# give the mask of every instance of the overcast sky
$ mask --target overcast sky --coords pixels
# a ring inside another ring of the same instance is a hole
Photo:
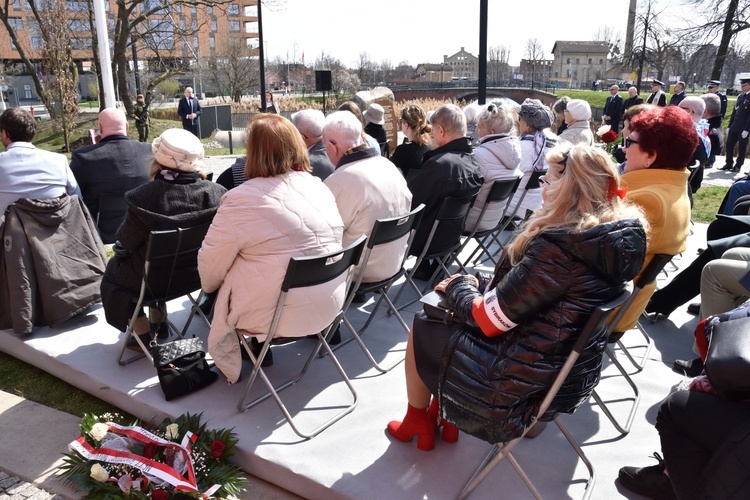
[[[346,65],[352,67],[361,52],[367,52],[376,63],[389,58],[393,66],[404,60],[415,66],[423,62],[441,62],[443,55],[453,55],[463,46],[470,53],[478,56],[479,36],[479,0],[473,0],[286,0],[284,7],[263,7],[263,28],[268,61],[278,56],[294,61],[296,48],[296,61],[301,62],[303,52],[306,64],[312,64],[323,50],[338,58]],[[510,64],[517,65],[524,56],[524,47],[528,39],[535,38],[541,42],[546,58],[552,58],[552,48],[556,40],[592,40],[600,27],[610,26],[624,41],[627,18],[628,0],[593,1],[589,0],[561,0],[507,1],[491,0],[489,4],[488,47],[502,45],[511,49]]]

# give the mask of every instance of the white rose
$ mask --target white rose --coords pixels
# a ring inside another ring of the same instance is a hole
[[[178,424],[174,423],[171,424],[166,427],[166,433],[165,435],[166,439],[170,440],[174,440],[178,439],[179,435],[179,428]]]
[[[596,132],[596,135],[600,137],[611,130],[611,126],[609,125],[604,125],[600,127],[599,127]]]
[[[108,426],[102,422],[94,424],[88,434],[96,441],[101,442],[106,435],[108,431]]]
[[[99,464],[95,463],[91,468],[90,477],[97,481],[104,482],[109,479],[109,472]]]

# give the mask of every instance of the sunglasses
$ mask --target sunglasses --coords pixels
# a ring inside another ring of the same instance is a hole
[[[639,144],[640,142],[631,138],[630,136],[629,136],[624,139],[624,144],[625,148],[627,148],[631,147],[632,144]]]
[[[540,176],[539,179],[540,184],[545,185],[551,185],[551,184],[546,178],[546,176],[542,175],[544,176]]]

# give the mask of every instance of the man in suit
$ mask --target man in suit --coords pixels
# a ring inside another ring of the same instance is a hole
[[[72,152],[70,167],[80,186],[83,200],[92,217],[96,218],[99,208],[99,200],[102,193],[124,195],[124,193],[149,181],[149,171],[152,160],[151,144],[130,140],[127,135],[129,125],[125,115],[120,109],[108,108],[100,113],[98,122],[101,138],[97,144],[80,148]],[[121,214],[108,214],[99,221],[99,228],[102,239],[105,243],[115,242],[115,234],[127,212],[123,210]]]
[[[322,137],[323,129],[325,122],[325,117],[321,111],[309,109],[297,112],[292,115],[292,122],[301,134],[306,146],[312,168],[312,175],[324,180],[334,172],[334,167],[327,155],[325,145]]]
[[[654,79],[652,82],[652,92],[645,103],[650,104],[654,104],[660,106],[666,106],[666,96],[662,89],[664,83],[658,80]]]
[[[604,123],[610,126],[613,131],[617,133],[619,132],[619,126],[623,110],[623,105],[624,103],[622,98],[619,94],[619,85],[611,85],[610,90],[611,96],[606,99],[606,101],[603,112]]]
[[[37,149],[31,142],[36,134],[36,123],[33,116],[27,111],[20,108],[11,108],[4,111],[0,117],[0,140],[5,148],[4,152],[0,153],[0,226],[3,226],[5,209],[20,199],[51,199],[64,195],[81,194],[77,181],[70,169],[64,155]]]
[[[750,134],[750,79],[740,79],[742,93],[738,96],[730,119],[725,151],[726,159],[726,163],[722,170],[730,170],[734,172],[739,172],[743,166],[747,150],[748,142],[748,137]],[[738,153],[736,162],[733,164],[734,146],[739,143]]]
[[[623,115],[627,109],[633,106],[643,104],[643,99],[638,95],[638,91],[636,87],[632,86],[628,88],[628,95],[629,95],[628,99],[624,100],[622,110]]]
[[[727,98],[726,94],[719,91],[719,89],[721,82],[717,80],[707,80],[707,89],[709,93],[715,94],[719,97],[721,104],[721,110],[720,114],[722,121],[724,118],[726,113],[727,107]]]
[[[193,133],[196,137],[200,138],[200,122],[201,108],[198,99],[193,96],[193,90],[191,87],[187,87],[184,93],[185,97],[180,100],[178,106],[178,114],[182,119],[182,123],[183,129],[187,130]]]
[[[670,99],[669,105],[679,106],[680,103],[686,96],[684,89],[685,89],[685,83],[682,81],[678,81],[674,87],[674,93]]]

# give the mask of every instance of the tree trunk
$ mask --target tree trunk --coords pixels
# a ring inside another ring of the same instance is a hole
[[[721,80],[721,75],[731,40],[735,34],[732,28],[733,21],[738,7],[739,0],[730,0],[728,6],[723,28],[721,40],[718,49],[711,75],[712,80]]]

